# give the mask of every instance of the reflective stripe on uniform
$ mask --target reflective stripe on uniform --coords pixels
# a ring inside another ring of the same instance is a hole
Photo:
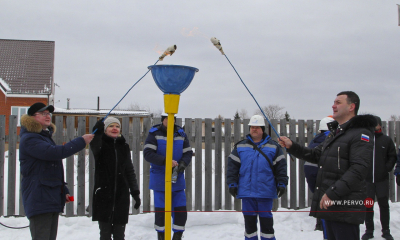
[[[250,238],[258,236],[257,235],[257,231],[249,234],[245,232],[244,235],[245,237]]]
[[[192,150],[192,148],[190,147],[186,147],[188,148],[184,148],[182,151],[182,153],[184,153]]]
[[[165,136],[156,135],[155,138],[158,140],[163,140],[167,141],[167,137]],[[181,141],[185,140],[185,138],[181,136],[178,136],[173,138],[174,142],[176,140],[183,140]]]
[[[265,144],[261,147],[266,147],[270,148],[277,149],[277,146],[273,144],[265,143],[267,144]]]
[[[144,147],[144,149],[149,148],[155,150],[157,150],[157,146],[152,144],[146,144]]]
[[[261,232],[260,235],[261,237],[268,238],[273,238],[274,236],[274,234],[266,234]]]
[[[282,155],[278,156],[280,157],[277,157],[273,163],[273,165],[274,165],[280,161],[281,160],[286,158]]]
[[[172,227],[172,229],[177,230],[185,231],[183,230],[185,230],[185,226],[180,226],[173,224]]]
[[[160,231],[164,232],[163,231],[165,230],[165,226],[161,226],[163,227],[155,225],[154,226],[155,230]]]
[[[240,158],[232,154],[230,154],[229,157],[233,160],[239,163],[241,163],[241,162]]]
[[[253,146],[250,144],[239,144],[238,143],[237,148],[252,148],[253,150]]]

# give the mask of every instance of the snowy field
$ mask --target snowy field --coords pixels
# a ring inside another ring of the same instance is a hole
[[[222,240],[234,240],[244,239],[244,222],[242,213],[231,211],[216,211],[214,212],[189,212],[184,239],[191,240],[217,239]],[[314,217],[309,217],[309,208],[296,211],[283,208],[279,208],[277,212],[273,213],[274,217],[274,226],[276,238],[280,240],[299,240],[322,239],[322,232],[318,231],[314,231],[315,221]],[[87,217],[70,217],[60,216],[58,234],[58,239],[84,239],[88,240],[95,239],[99,239],[99,232],[97,222],[92,222],[91,218]],[[157,239],[157,235],[154,229],[154,213],[143,213],[138,215],[131,215],[126,230],[126,240]],[[30,232],[28,228],[20,229],[11,229],[0,225],[0,239],[11,240],[23,240],[30,239]],[[394,239],[400,239],[400,202],[396,203],[390,203],[391,215],[391,231]],[[0,217],[0,222],[8,226],[17,227],[27,226],[29,222],[26,217]],[[381,239],[379,213],[379,208],[376,203],[375,208],[375,239]],[[8,166],[8,152],[5,153],[5,170]],[[360,231],[362,235],[365,230],[364,225],[360,225]],[[19,179],[19,164],[17,164],[17,179]],[[86,205],[88,205],[88,191],[86,191]],[[203,173],[204,171],[204,161],[205,153],[203,149]],[[19,183],[16,187],[16,192],[19,192]],[[5,192],[7,192],[7,184],[5,181]],[[143,162],[142,154],[140,154],[140,161]],[[7,171],[5,171],[5,180],[7,180]],[[205,180],[203,176],[203,193]],[[16,211],[18,214],[18,204],[16,204]],[[214,162],[214,151],[211,156],[213,156],[212,162]],[[141,182],[144,174],[140,174]],[[5,196],[5,204],[8,198]],[[290,166],[288,166],[288,173],[290,170]],[[195,174],[193,167],[193,177]],[[212,182],[214,183],[214,173]],[[203,195],[203,205],[204,203],[204,193]],[[17,203],[19,198],[17,194]]]
[[[237,240],[244,239],[244,223],[242,214],[238,212],[189,212],[184,239],[191,240],[219,239],[220,240]],[[274,214],[274,225],[276,238],[280,240],[299,240],[322,239],[322,232],[318,231],[313,231],[315,224],[315,219],[308,216],[307,208],[302,211],[287,210],[279,208]],[[99,239],[99,234],[97,222],[92,222],[90,217],[65,217],[61,216],[59,222],[58,239],[64,240],[77,239]],[[147,240],[157,239],[155,230],[153,229],[154,217],[153,213],[134,215],[130,216],[126,231],[126,240]],[[30,233],[28,228],[22,229],[11,229],[0,226],[0,239],[15,240],[23,240],[30,239]],[[400,203],[391,203],[391,230],[392,234],[395,239],[400,239]],[[7,225],[14,226],[24,226],[28,225],[28,220],[23,217],[11,217],[7,218],[1,217],[0,222]],[[378,206],[375,205],[375,224],[375,240],[384,239],[380,237],[380,227]],[[366,228],[362,225],[360,228],[362,234]]]

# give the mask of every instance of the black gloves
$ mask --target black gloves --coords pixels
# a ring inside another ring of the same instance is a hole
[[[400,185],[400,175],[396,175],[396,182],[399,187]]]
[[[131,196],[133,197],[136,203],[135,203],[134,207],[135,209],[139,209],[139,208],[141,204],[141,200],[139,196],[140,195],[135,195]]]
[[[238,196],[237,195],[237,189],[238,191],[237,187],[230,187],[229,189],[229,193],[234,197]]]
[[[279,199],[286,191],[286,188],[285,184],[281,183],[279,183],[277,187],[277,193]]]
[[[101,119],[97,121],[92,130],[93,131],[95,131],[97,129],[96,133],[103,133],[104,131],[104,121],[103,123],[104,118],[101,118]]]
[[[178,167],[177,171],[180,173],[185,171],[183,170],[185,170],[187,166],[185,162],[184,161],[180,161],[177,167]]]
[[[229,193],[234,197],[238,196],[237,195],[238,187],[237,188],[237,183],[232,183],[230,184],[229,185]]]

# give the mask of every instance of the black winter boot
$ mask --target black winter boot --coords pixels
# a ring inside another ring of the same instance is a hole
[[[181,240],[182,238],[183,232],[174,232],[172,240]]]
[[[157,232],[158,234],[158,240],[164,240],[165,239],[164,236],[164,232]]]
[[[365,234],[361,237],[362,240],[366,240],[374,238],[373,233],[374,232],[370,231],[366,230]]]
[[[382,237],[386,239],[387,240],[394,240],[394,239],[390,233],[390,230],[383,230],[382,233]]]
[[[322,222],[320,218],[317,218],[316,221],[316,223],[314,231],[323,231],[323,227]]]

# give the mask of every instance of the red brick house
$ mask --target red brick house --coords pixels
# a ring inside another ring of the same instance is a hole
[[[0,115],[6,115],[6,135],[8,135],[8,129],[9,115],[18,115],[18,127],[20,116],[26,113],[29,106],[36,102],[42,102],[45,104],[54,104],[54,63],[55,41],[20,40],[0,39]]]

